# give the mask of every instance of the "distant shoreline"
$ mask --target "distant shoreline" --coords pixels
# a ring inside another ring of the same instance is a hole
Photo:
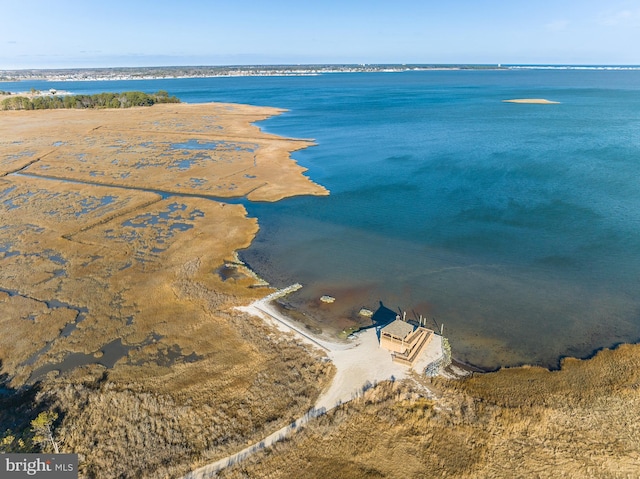
[[[640,66],[636,65],[528,65],[506,64],[309,64],[305,65],[239,65],[217,66],[176,66],[84,68],[38,69],[0,69],[0,82],[19,81],[79,81],[146,80],[201,78],[252,76],[313,76],[336,73],[399,73],[413,71],[476,71],[480,70],[495,71],[534,70],[590,70],[613,71],[640,71]]]
[[[496,65],[429,65],[391,64],[387,65],[355,64],[311,65],[257,65],[235,66],[188,66],[101,68],[55,69],[26,69],[0,70],[0,81],[17,81],[32,80],[55,81],[78,81],[145,80],[203,78],[253,76],[261,77],[268,76],[317,76],[322,74],[341,73],[370,73],[381,72],[394,73],[410,71],[471,70],[486,70],[507,69]]]

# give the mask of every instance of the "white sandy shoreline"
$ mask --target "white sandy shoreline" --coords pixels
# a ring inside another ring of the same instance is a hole
[[[336,374],[330,387],[321,396],[315,406],[316,409],[328,410],[342,403],[347,402],[360,394],[364,388],[381,381],[404,379],[413,371],[422,374],[427,366],[443,357],[442,338],[436,333],[416,363],[411,369],[393,362],[389,352],[379,347],[376,328],[369,328],[354,335],[354,339],[346,342],[333,342],[317,337],[306,331],[272,305],[268,297],[237,309],[259,317],[276,327],[283,332],[293,333],[305,343],[323,350],[336,367]]]
[[[329,341],[317,337],[305,331],[292,320],[281,313],[271,302],[285,291],[297,289],[300,285],[293,285],[254,302],[247,306],[236,307],[235,309],[261,318],[282,332],[295,334],[302,341],[325,352],[336,368],[336,373],[329,387],[321,394],[313,408],[300,418],[241,451],[189,472],[183,479],[203,479],[213,477],[221,470],[237,463],[287,437],[313,419],[342,404],[358,397],[369,387],[381,381],[390,380],[398,380],[408,378],[412,370],[422,374],[427,366],[443,357],[442,336],[435,335],[412,368],[393,363],[389,352],[379,347],[376,329],[370,328],[355,334],[353,340],[343,343]]]

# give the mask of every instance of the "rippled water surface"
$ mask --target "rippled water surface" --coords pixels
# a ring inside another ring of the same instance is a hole
[[[262,275],[280,287],[298,281],[306,286],[290,300],[318,317],[323,324],[341,326],[363,306],[375,309],[381,301],[385,306],[427,316],[443,323],[457,357],[485,367],[526,363],[553,365],[564,355],[586,356],[596,349],[640,337],[640,71],[437,71],[386,74],[338,74],[313,77],[237,78],[117,82],[22,83],[21,88],[55,88],[77,92],[165,89],[189,102],[228,101],[288,108],[289,112],[261,123],[265,130],[287,136],[315,138],[317,146],[293,154],[312,178],[332,191],[328,198],[299,197],[272,204],[247,204],[250,214],[260,218],[260,235],[243,257]],[[547,98],[561,103],[552,105],[503,103],[508,98]],[[332,307],[319,306],[317,298],[325,293],[337,297]]]

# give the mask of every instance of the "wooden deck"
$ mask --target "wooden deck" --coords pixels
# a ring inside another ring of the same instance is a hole
[[[392,355],[392,360],[397,363],[411,367],[432,339],[434,332],[431,330],[421,327],[419,327],[405,340],[405,344],[409,344],[414,345],[404,354],[393,352]]]

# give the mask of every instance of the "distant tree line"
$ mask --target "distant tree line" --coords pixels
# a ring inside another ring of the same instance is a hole
[[[13,96],[6,98],[0,102],[0,110],[30,110],[53,109],[75,109],[98,108],[126,108],[138,106],[149,106],[159,103],[179,103],[180,101],[176,96],[170,96],[166,91],[162,90],[152,94],[136,91],[132,91],[121,93],[102,93],[91,95],[65,95],[61,96],[53,95],[37,96],[30,98],[22,96]]]

